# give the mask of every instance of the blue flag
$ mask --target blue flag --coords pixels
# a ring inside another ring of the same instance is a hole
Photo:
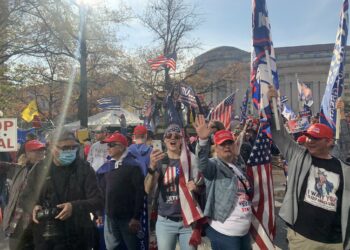
[[[242,106],[240,107],[241,113],[240,118],[240,122],[243,123],[247,118],[247,110],[249,95],[249,89],[247,89],[244,97],[242,102]]]
[[[336,103],[337,99],[341,96],[344,84],[344,70],[346,49],[348,30],[348,0],[344,0],[342,10],[340,16],[340,22],[337,33],[336,38],[335,46],[333,51],[333,55],[328,76],[327,83],[324,95],[321,103],[320,122],[327,125],[332,128],[335,133],[336,126]]]
[[[175,100],[173,100],[174,90],[174,88],[167,96],[165,102],[165,110],[167,110],[167,125],[174,124],[176,124],[183,128],[183,121],[181,113],[181,109],[178,109],[177,104],[178,106],[178,102]]]
[[[252,99],[255,106],[260,112],[260,117],[268,118],[271,116],[271,112],[267,95],[269,85],[273,85],[278,92],[279,88],[279,83],[276,62],[274,49],[271,36],[271,29],[265,0],[253,0],[252,3],[253,10],[252,17],[253,41],[253,46],[251,60],[251,76],[250,83],[252,90]],[[267,64],[268,63],[267,59],[266,50],[269,55],[269,63],[271,67],[271,72],[269,72]],[[271,81],[270,74],[272,74],[272,79]]]

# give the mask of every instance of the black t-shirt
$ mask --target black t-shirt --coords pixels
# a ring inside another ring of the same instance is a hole
[[[341,224],[341,209],[343,189],[343,175],[340,161],[335,158],[329,159],[323,159],[312,157],[312,165],[307,175],[302,184],[301,192],[299,197],[298,208],[298,216],[294,226],[294,230],[305,237],[312,240],[325,243],[342,243]]]
[[[160,191],[158,201],[159,202],[158,207],[158,214],[162,216],[181,217],[181,206],[179,196],[179,183],[180,163],[180,159],[169,159],[167,163],[163,162],[159,167],[158,165],[158,170],[160,174],[158,183],[159,191]]]

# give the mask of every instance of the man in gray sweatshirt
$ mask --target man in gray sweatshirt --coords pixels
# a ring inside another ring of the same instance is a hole
[[[273,136],[273,140],[280,150],[282,154],[288,162],[288,184],[286,194],[279,214],[283,220],[287,223],[288,227],[287,237],[289,242],[289,249],[350,249],[350,235],[349,220],[350,198],[350,166],[346,164],[331,154],[334,143],[334,137],[332,129],[323,124],[317,123],[310,126],[305,134],[307,136],[305,147],[298,145],[287,132],[281,122],[281,130],[277,131],[273,123],[271,130]],[[269,96],[275,95],[275,91],[270,91]]]

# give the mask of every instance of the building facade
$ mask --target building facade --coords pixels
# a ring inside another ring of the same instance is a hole
[[[312,45],[275,48],[281,95],[286,95],[288,99],[289,104],[295,112],[299,111],[299,105],[296,74],[299,80],[311,88],[314,101],[312,108],[314,115],[320,111],[320,107],[324,93],[333,52],[334,44],[322,44],[318,45]],[[207,84],[206,89],[210,89],[205,94],[207,101],[216,104],[235,90],[239,89],[235,102],[236,114],[239,114],[239,107],[246,89],[249,88],[251,53],[232,47],[225,46],[213,49],[197,57],[194,62],[194,65],[204,65],[203,68],[208,71]],[[231,64],[235,64],[240,65],[240,77],[236,77],[236,81],[222,81],[216,82],[220,77],[219,69],[223,68]],[[343,96],[346,104],[347,111],[350,111],[350,83],[349,79],[350,63],[349,47],[347,47]]]

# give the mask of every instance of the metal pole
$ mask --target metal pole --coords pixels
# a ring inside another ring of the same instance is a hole
[[[276,130],[278,131],[280,130],[279,115],[277,108],[277,104],[276,99],[274,96],[272,99],[273,110],[275,121]],[[265,49],[265,53],[267,65],[269,80],[269,81],[273,86],[273,81],[270,62],[270,57],[269,53],[267,49]]]
[[[83,4],[79,5],[80,25],[81,31],[80,52],[80,56],[79,60],[80,66],[80,92],[78,112],[81,127],[83,128],[87,128],[88,126],[88,116],[87,93],[87,55],[86,32],[86,21],[87,7]]]

